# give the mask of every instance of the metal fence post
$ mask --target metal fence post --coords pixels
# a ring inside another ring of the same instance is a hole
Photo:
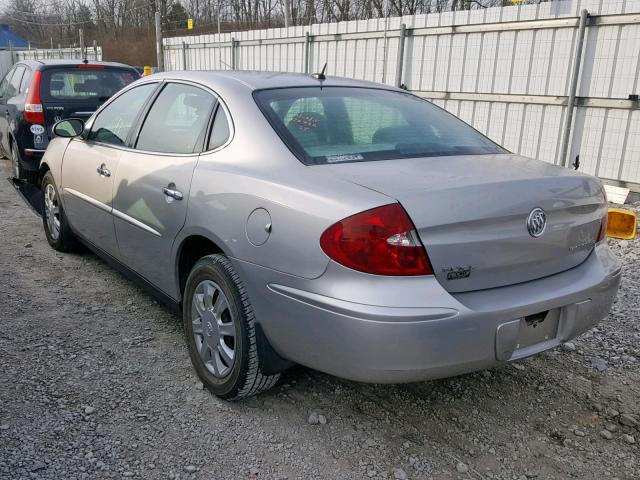
[[[573,119],[580,73],[586,29],[587,20],[590,13],[585,9],[581,11],[576,50],[575,52],[572,76],[567,107],[567,113],[564,128],[564,133],[560,158],[561,165],[566,167],[568,163],[568,151],[570,138],[572,133]]]
[[[182,42],[182,50],[183,70],[187,70],[187,46],[186,42]]]
[[[161,16],[160,12],[156,11],[155,14],[155,28],[156,50],[157,70],[160,72],[164,71],[164,61],[163,44],[161,24]]]
[[[310,37],[310,33],[307,31],[305,34],[304,61],[304,73],[308,74],[310,71],[310,43],[311,39]]]
[[[79,35],[80,55],[80,59],[84,59],[86,58],[85,51],[84,32],[82,28],[80,28],[79,31]]]
[[[406,33],[406,24],[402,23],[400,28],[398,50],[398,56],[396,66],[395,86],[399,88],[402,84],[402,79],[404,59],[404,53]]]
[[[237,58],[236,46],[237,42],[236,42],[235,38],[232,37],[231,42],[231,70],[235,70],[237,66]]]

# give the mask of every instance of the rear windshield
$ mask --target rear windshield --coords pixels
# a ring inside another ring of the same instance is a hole
[[[261,90],[254,93],[256,101],[267,118],[293,152],[306,164],[317,164],[439,156],[502,153],[506,151],[468,125],[432,103],[407,93],[371,88],[341,87],[304,87]]]
[[[103,102],[121,89],[139,78],[135,72],[130,70],[102,68],[104,69],[71,67],[63,69],[49,69],[44,71],[41,87],[41,94],[45,99],[62,100],[79,100],[94,99]]]

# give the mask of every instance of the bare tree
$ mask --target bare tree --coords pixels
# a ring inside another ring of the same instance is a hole
[[[78,29],[83,27],[87,41],[96,39],[104,46],[106,57],[138,64],[154,62],[154,11],[159,11],[162,16],[162,25],[165,36],[216,32],[219,20],[222,31],[229,31],[284,26],[282,0],[9,0],[3,10],[0,21],[9,25],[34,45],[48,46],[52,42],[64,45],[75,45],[78,40]],[[355,20],[456,10],[465,10],[512,4],[512,0],[291,0],[293,24],[302,25],[313,23]],[[194,20],[194,30],[187,31],[187,18]],[[527,0],[519,3],[540,3],[547,0]]]

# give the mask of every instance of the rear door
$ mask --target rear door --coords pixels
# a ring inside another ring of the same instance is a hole
[[[212,112],[216,104],[216,98],[211,92],[192,84],[175,82],[166,84],[152,105],[133,144],[136,149],[123,152],[118,168],[114,188],[114,220],[121,261],[167,293],[174,294],[173,261],[170,255],[175,237],[184,225],[192,176],[203,145]]]
[[[112,214],[113,182],[127,138],[136,122],[146,102],[156,88],[157,82],[136,87],[119,96],[102,110],[93,121],[86,139],[78,138],[71,141],[65,152],[62,168],[62,183],[65,212],[74,230],[87,240],[112,256],[118,256],[118,247],[116,241]]]
[[[45,148],[51,135],[51,129],[54,123],[60,120],[71,117],[87,119],[106,101],[120,90],[138,78],[137,73],[129,69],[111,67],[103,65],[81,64],[76,65],[48,67],[43,72],[41,83],[41,95],[45,116],[45,125],[48,134],[44,139],[45,144],[41,148]]]

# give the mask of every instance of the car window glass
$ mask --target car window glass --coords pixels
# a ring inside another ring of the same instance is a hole
[[[154,82],[136,87],[119,96],[112,102],[98,115],[93,124],[88,139],[104,143],[119,145],[123,145],[142,107],[149,96],[157,86]]]
[[[281,106],[282,110],[283,118],[285,124],[288,124],[298,118],[301,114],[312,113],[317,115],[324,116],[324,107],[320,99],[316,97],[309,97],[305,98],[296,99],[296,100],[288,106],[285,105]]]
[[[8,86],[6,95],[10,97],[18,94],[20,86],[25,68],[21,66],[17,66],[15,71]]]
[[[376,133],[392,128],[405,129],[409,126],[408,122],[397,108],[375,101],[371,101],[364,99],[355,99],[351,97],[344,97],[344,103],[352,135],[352,142],[355,144],[365,145],[374,143]]]
[[[19,93],[21,94],[26,93],[30,85],[32,74],[31,70],[27,69],[26,69],[21,82]]]
[[[7,96],[7,92],[10,81],[13,74],[15,70],[15,68],[14,68],[7,73],[0,84],[0,97],[4,97]]]
[[[304,97],[296,99],[292,102],[271,102],[271,107],[275,109],[278,115],[282,120],[283,124],[295,135],[297,141],[304,146],[311,146],[326,141],[328,134],[328,128],[322,101],[317,97]]]
[[[179,153],[184,154],[194,152],[209,119],[211,110],[215,102],[214,96],[200,88],[189,85],[174,83],[169,83],[158,96],[148,114],[140,132],[136,148],[140,150],[168,153]]]
[[[217,109],[207,150],[211,150],[217,148],[225,144],[229,138],[230,132],[229,123],[225,112],[220,105]]]
[[[380,89],[337,87],[303,87],[274,89],[258,91],[254,95],[259,105],[271,123],[288,145],[305,164],[318,164],[342,162],[384,160],[462,155],[476,155],[506,152],[502,148],[460,120],[429,102],[407,93]]]
[[[66,100],[75,100],[96,99],[100,101],[104,101],[132,82],[139,78],[133,71],[121,69],[106,68],[101,67],[71,68],[59,68],[46,70],[42,80],[41,93],[45,99]]]

